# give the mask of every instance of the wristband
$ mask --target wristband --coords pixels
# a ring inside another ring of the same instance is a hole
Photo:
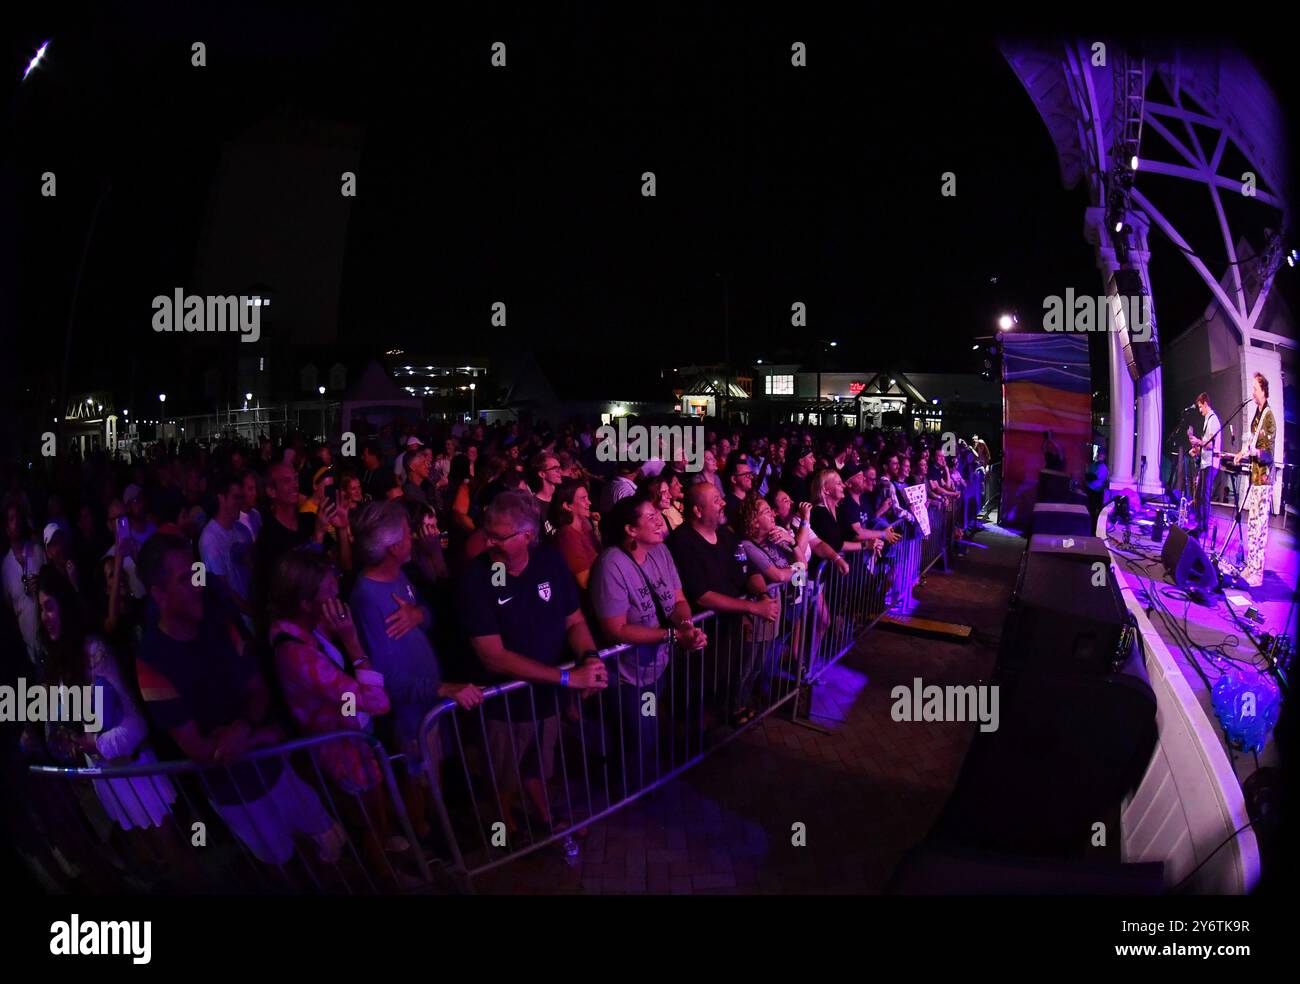
[[[567,668],[560,671],[561,675],[560,685],[565,688],[569,687],[570,672]]]

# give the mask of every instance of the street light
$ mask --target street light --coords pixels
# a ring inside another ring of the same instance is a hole
[[[1011,329],[1015,322],[1014,318],[1009,314],[1004,314],[999,317],[998,324],[999,329],[1005,331]]]
[[[471,393],[471,417],[476,419],[476,383],[472,382],[469,386]]]

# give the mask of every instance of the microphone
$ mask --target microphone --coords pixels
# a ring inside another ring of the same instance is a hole
[[[1196,409],[1196,404],[1194,403],[1184,408],[1183,413],[1186,413]]]

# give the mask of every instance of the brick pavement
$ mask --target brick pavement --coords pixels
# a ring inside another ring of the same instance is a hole
[[[975,724],[892,721],[890,689],[920,676],[927,685],[987,683],[1024,541],[986,530],[950,573],[933,574],[918,594],[917,615],[969,624],[976,630],[970,644],[927,639],[876,629],[815,689],[814,720],[833,732],[825,736],[774,715],[664,788],[591,828],[575,867],[566,865],[558,849],[547,849],[481,877],[475,884],[480,893],[692,894],[880,892],[904,852],[925,836],[950,792],[975,728]],[[792,824],[804,824],[806,847],[792,845]]]

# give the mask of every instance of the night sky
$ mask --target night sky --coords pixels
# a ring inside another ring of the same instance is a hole
[[[19,359],[39,370],[58,365],[73,277],[102,179],[114,183],[86,261],[71,389],[113,384],[133,350],[150,373],[159,373],[147,297],[192,281],[197,245],[223,143],[265,118],[340,120],[365,128],[341,282],[339,342],[490,354],[504,346],[571,346],[659,366],[722,359],[725,282],[732,360],[812,361],[818,339],[837,339],[844,366],[966,371],[977,369],[972,337],[991,333],[999,311],[1039,316],[1044,295],[1101,290],[1091,248],[1081,238],[1086,191],[1062,189],[1053,146],[1027,95],[995,47],[996,33],[952,26],[871,33],[708,14],[671,16],[643,9],[636,26],[587,14],[552,17],[543,25],[505,17],[421,23],[347,13],[275,15],[224,5],[221,19],[189,19],[161,4],[135,4],[126,11],[53,18],[18,31],[11,62],[20,68],[41,39],[53,37],[50,60],[16,96],[19,189],[35,189],[43,169],[59,173],[58,202],[18,195]],[[1209,295],[1171,250],[1154,264],[1161,331],[1180,330],[1202,311]],[[499,298],[509,304],[510,327],[487,340],[489,305]],[[789,328],[790,303],[808,304],[809,328]],[[208,68],[190,67],[192,40],[208,44]],[[790,66],[790,43],[807,43],[809,68]],[[507,43],[508,68],[490,67],[490,44]],[[657,198],[640,197],[641,172],[657,174]],[[957,197],[940,197],[940,174],[957,173]]]

